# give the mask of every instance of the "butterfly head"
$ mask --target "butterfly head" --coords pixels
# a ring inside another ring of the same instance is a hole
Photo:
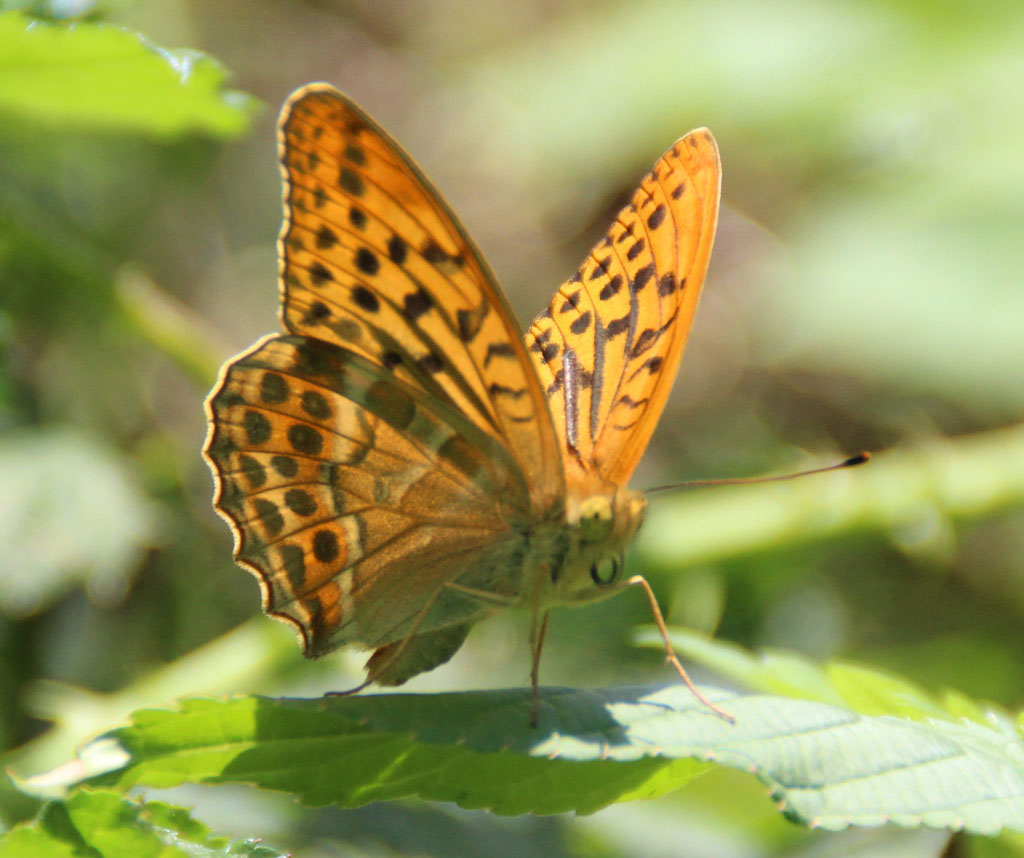
[[[619,487],[610,493],[596,493],[569,503],[568,520],[571,536],[569,551],[560,576],[556,582],[557,600],[561,602],[578,602],[595,600],[614,592],[623,582],[623,556],[627,546],[635,534],[642,519],[645,502],[643,495]]]

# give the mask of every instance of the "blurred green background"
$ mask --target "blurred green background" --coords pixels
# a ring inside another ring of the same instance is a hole
[[[0,742],[23,775],[66,761],[77,743],[143,705],[162,705],[183,694],[246,692],[313,695],[354,684],[358,654],[304,664],[289,630],[259,616],[256,582],[232,565],[229,531],[211,510],[211,478],[199,455],[205,431],[201,403],[221,362],[277,326],[276,239],[281,217],[274,120],[286,94],[307,81],[328,80],[352,96],[412,153],[477,239],[524,324],[543,307],[656,158],[682,133],[705,124],[717,135],[724,166],[724,206],[707,288],[676,389],[633,485],[755,474],[823,464],[867,448],[879,455],[868,468],[784,486],[699,491],[657,499],[628,565],[652,577],[670,619],[750,648],[771,647],[887,667],[935,691],[947,687],[1016,708],[1024,699],[1024,282],[1024,8],[999,0],[616,2],[533,0],[127,2],[0,3]],[[186,793],[202,820],[229,835],[258,835],[303,855],[578,855],[585,856],[938,855],[949,846],[943,832],[807,833],[783,821],[752,778],[717,772],[656,803],[616,807],[586,819],[510,819],[414,804],[309,813],[275,797],[224,788]],[[541,675],[547,684],[667,682],[658,654],[630,646],[636,626],[650,621],[642,597],[632,593],[587,609],[556,613]],[[527,620],[513,616],[482,624],[450,665],[409,683],[409,691],[519,685],[528,681]],[[8,790],[0,792],[0,818],[9,825],[34,809]]]

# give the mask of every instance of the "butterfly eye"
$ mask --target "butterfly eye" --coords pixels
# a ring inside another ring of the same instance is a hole
[[[606,577],[602,577],[601,572],[601,568],[606,563],[596,563],[592,564],[590,571],[591,578],[596,585],[601,586],[610,586],[618,577],[620,569],[620,558],[614,557],[607,562],[610,567],[610,573]]]

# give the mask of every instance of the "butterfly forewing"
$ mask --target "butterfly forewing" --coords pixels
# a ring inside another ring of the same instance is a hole
[[[720,166],[716,142],[705,128],[681,138],[655,165],[602,239],[585,259],[576,274],[562,286],[526,335],[526,342],[548,396],[551,415],[563,444],[568,484],[592,485],[594,476],[613,486],[625,485],[641,457],[668,396],[701,293],[715,231],[720,190]]]
[[[431,397],[447,402],[510,450],[531,489],[533,510],[548,508],[565,494],[560,455],[543,394],[522,345],[519,328],[481,256],[436,191],[400,147],[363,112],[332,88],[315,84],[296,93],[283,110],[280,131],[281,157],[285,180],[286,220],[281,238],[283,321],[289,331],[352,349]]]

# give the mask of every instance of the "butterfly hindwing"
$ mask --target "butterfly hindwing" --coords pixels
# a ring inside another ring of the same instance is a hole
[[[701,293],[715,231],[720,190],[720,165],[716,143],[708,130],[700,128],[678,141],[655,165],[602,239],[585,259],[575,275],[557,291],[547,310],[534,321],[525,339],[546,392],[553,421],[564,445],[563,452],[569,484],[592,484],[595,476],[608,485],[624,486],[643,453],[667,399]]]
[[[341,345],[368,358],[393,376],[452,406],[502,443],[518,461],[535,510],[557,503],[564,491],[558,445],[548,416],[545,398],[522,345],[520,329],[483,259],[443,200],[407,155],[371,118],[331,87],[317,83],[295,93],[284,108],[279,132],[287,216],[280,240],[283,320],[289,332]]]
[[[465,577],[472,586],[511,591],[517,585],[498,574],[479,580],[487,561],[516,539],[507,526],[514,514],[517,467],[507,450],[444,403],[382,373],[379,366],[346,349],[296,336],[269,336],[228,365],[208,405],[213,428],[205,450],[219,482],[215,505],[236,532],[236,559],[260,578],[265,610],[299,629],[308,654],[315,656],[347,642],[379,647],[402,639],[426,604],[432,605],[417,626],[423,633],[477,619],[494,608],[445,587]]]

